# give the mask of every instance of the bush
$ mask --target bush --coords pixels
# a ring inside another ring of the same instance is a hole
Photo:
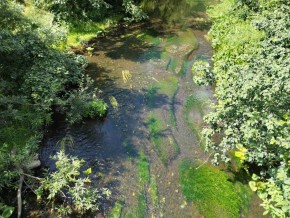
[[[77,19],[86,20],[95,19],[100,17],[102,10],[103,10],[111,6],[102,0],[77,0],[79,1],[69,0],[56,1],[54,0],[33,0],[34,4],[38,7],[42,8],[51,12],[56,15],[57,20],[65,20],[72,21]]]
[[[204,118],[209,125],[204,131],[207,149],[214,151],[214,161],[217,165],[220,160],[229,161],[230,150],[234,150],[241,161],[253,176],[253,180],[250,184],[253,190],[261,197],[265,211],[275,217],[290,217],[290,186],[289,137],[290,109],[289,105],[290,85],[289,65],[290,61],[289,50],[289,25],[290,21],[289,4],[287,0],[260,0],[256,1],[244,0],[226,0],[209,11],[213,24],[210,33],[211,42],[215,52],[213,74],[216,85],[215,93],[217,104],[214,111]],[[222,135],[220,142],[213,140]]]
[[[41,133],[41,129],[52,121],[51,114],[57,109],[70,119],[71,123],[81,119],[75,119],[74,115],[80,112],[76,109],[83,107],[83,103],[96,99],[95,93],[95,89],[91,87],[91,79],[84,76],[84,72],[87,62],[85,58],[66,51],[61,51],[58,46],[62,44],[66,37],[66,31],[53,21],[53,15],[47,12],[43,13],[30,6],[29,10],[22,5],[9,0],[0,0],[0,72],[0,147],[0,191],[4,188],[11,187],[15,188],[18,184],[17,180],[22,170],[29,171],[26,166],[33,161],[39,148],[39,143],[42,137]],[[93,114],[104,116],[106,109],[106,104],[92,104],[89,115]]]
[[[83,117],[87,118],[104,117],[106,115],[108,106],[107,105],[103,100],[98,99],[89,102],[85,104],[83,113]]]
[[[103,197],[108,197],[112,194],[108,189],[104,189],[100,190],[92,187],[88,184],[91,184],[91,180],[87,177],[85,178],[81,178],[80,174],[81,165],[82,167],[84,161],[77,158],[66,155],[63,151],[59,151],[53,158],[56,162],[56,167],[57,171],[52,173],[48,174],[46,178],[40,180],[40,187],[35,191],[39,200],[45,197],[46,203],[51,206],[52,212],[55,208],[54,206],[54,202],[57,198],[63,200],[62,205],[57,207],[56,208],[56,212],[62,217],[71,213],[73,209],[82,214],[88,211],[95,211],[99,209],[99,199]],[[88,171],[90,172],[90,167]]]

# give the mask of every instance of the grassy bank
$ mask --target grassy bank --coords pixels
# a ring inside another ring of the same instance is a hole
[[[122,18],[118,17],[113,17],[103,20],[105,21],[95,22],[90,21],[84,22],[76,22],[72,24],[69,25],[69,32],[67,36],[67,46],[72,47],[76,47],[84,45],[85,43],[93,38],[104,35],[105,33],[109,31],[109,29],[117,25],[117,22]]]
[[[182,190],[187,200],[194,202],[197,206],[200,212],[206,217],[212,217],[235,218],[241,216],[241,211],[247,211],[248,206],[250,197],[249,194],[250,190],[246,186],[238,182],[231,182],[232,178],[228,174],[216,167],[206,164],[199,167],[197,163],[193,164],[188,161],[183,161],[180,165],[179,170]]]

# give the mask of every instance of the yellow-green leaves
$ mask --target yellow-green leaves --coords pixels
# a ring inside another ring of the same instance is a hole
[[[92,169],[90,168],[86,169],[88,170],[83,171],[84,174],[89,175],[92,173]]]
[[[240,144],[239,144],[235,147],[240,151],[235,151],[235,156],[239,158],[242,163],[246,158],[245,155],[247,151],[247,149]]]

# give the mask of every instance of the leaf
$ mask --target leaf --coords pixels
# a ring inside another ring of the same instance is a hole
[[[89,175],[92,173],[92,169],[90,168],[86,169],[88,170],[83,171],[84,174]]]
[[[14,210],[14,208],[13,207],[9,207],[7,206],[4,210],[2,214],[2,216],[3,218],[7,218],[11,216]]]
[[[245,156],[243,152],[237,151],[235,153],[236,158],[237,157],[242,161],[246,160],[245,159]]]
[[[250,180],[249,185],[252,191],[255,191],[253,192],[257,191],[257,189],[256,182],[252,181],[251,181]]]
[[[122,76],[124,83],[125,83],[132,79],[132,74],[128,71],[130,70],[125,70],[123,71],[122,72]]]

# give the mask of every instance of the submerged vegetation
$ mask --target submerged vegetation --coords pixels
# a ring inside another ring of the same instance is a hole
[[[206,217],[220,217],[231,218],[240,217],[242,209],[246,209],[249,200],[248,191],[239,182],[235,183],[231,182],[229,175],[217,168],[213,166],[206,164],[199,163],[200,165],[197,163],[193,164],[188,161],[184,161],[180,164],[180,168],[181,182],[182,190],[187,200],[195,202],[198,208],[202,214]]]
[[[168,136],[164,133],[169,130],[165,122],[156,116],[155,114],[151,113],[148,118],[147,123],[152,142],[158,155],[163,163],[166,165],[170,161],[178,155],[179,151],[179,147],[175,139],[171,134]]]
[[[170,76],[170,77],[152,84],[150,84],[145,95],[145,99],[148,107],[150,108],[154,108],[158,103],[159,100],[160,102],[159,95],[166,95],[166,96],[169,100],[168,105],[169,103],[169,117],[165,119],[167,123],[173,126],[176,126],[176,119],[174,109],[174,100],[179,86],[177,77],[173,76]]]
[[[209,99],[206,98],[206,96],[200,96],[198,92],[187,97],[185,102],[184,109],[184,113],[185,119],[191,129],[199,141],[202,147],[204,148],[204,141],[202,138],[202,133],[201,135],[203,125],[203,121],[202,119],[205,114],[205,109],[209,107]],[[194,116],[191,115],[194,114]]]

